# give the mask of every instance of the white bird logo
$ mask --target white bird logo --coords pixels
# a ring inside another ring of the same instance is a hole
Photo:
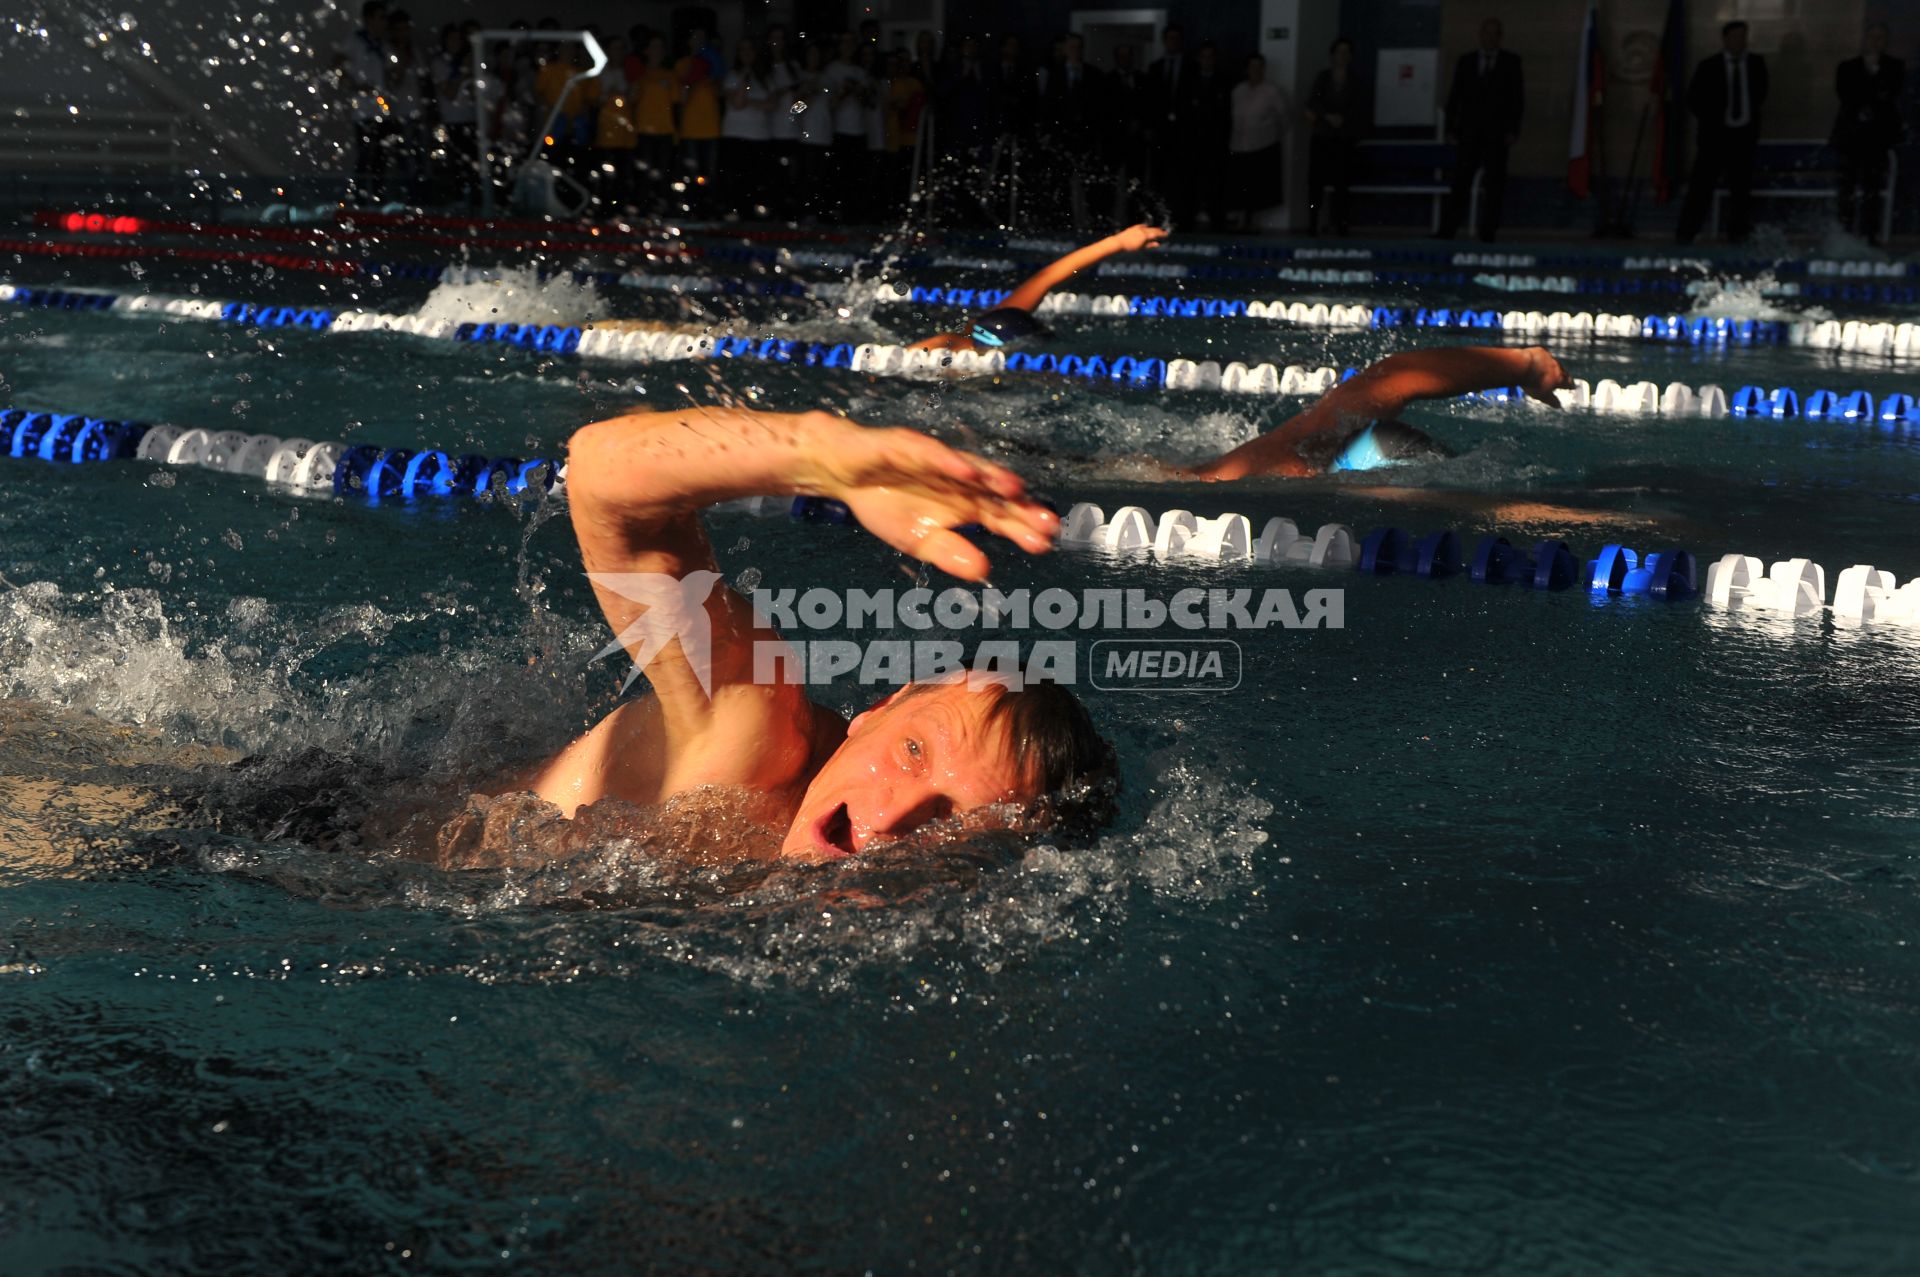
[[[644,610],[592,659],[598,660],[624,649],[633,650],[633,669],[621,687],[623,694],[668,643],[678,638],[685,656],[704,692],[711,698],[711,623],[705,604],[721,574],[708,570],[696,570],[681,578],[659,573],[588,573],[591,583],[597,588],[643,606]]]

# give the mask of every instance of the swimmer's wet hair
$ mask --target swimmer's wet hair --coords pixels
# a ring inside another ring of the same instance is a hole
[[[1090,842],[1116,818],[1119,775],[1117,756],[1111,744],[1100,735],[1083,703],[1072,691],[1059,684],[1036,682],[1001,691],[985,714],[988,723],[1005,723],[1013,746],[1015,767],[1034,778],[1042,792],[1026,812],[1034,828],[1063,843]],[[934,690],[945,684],[937,680],[910,684],[906,696]]]
[[[1055,836],[1070,841],[1089,840],[1114,820],[1119,775],[1116,755],[1110,743],[1100,735],[1083,703],[1066,687],[1051,683],[1028,683],[997,698],[987,715],[990,722],[1005,722],[1012,740],[1016,765],[1038,779],[1043,794],[1031,810],[1038,824]]]

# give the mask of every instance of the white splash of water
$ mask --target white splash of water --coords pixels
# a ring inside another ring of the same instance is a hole
[[[612,310],[591,281],[579,282],[563,275],[541,280],[532,268],[509,267],[486,272],[484,278],[462,277],[441,281],[413,313],[420,318],[442,320],[452,323],[530,323],[575,326],[609,315]]]
[[[1893,256],[1883,249],[1871,245],[1862,237],[1847,232],[1835,225],[1829,225],[1823,234],[1819,251],[1814,256],[1827,259],[1889,261]]]
[[[1688,314],[1719,318],[1793,321],[1797,320],[1830,318],[1832,314],[1819,307],[1795,310],[1777,304],[1769,298],[1788,294],[1790,290],[1781,284],[1774,271],[1768,269],[1750,278],[1711,277],[1691,284],[1688,291],[1692,300]]]

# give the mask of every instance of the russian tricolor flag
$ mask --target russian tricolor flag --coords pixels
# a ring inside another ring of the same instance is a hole
[[[1597,124],[1604,86],[1604,68],[1597,27],[1597,0],[1590,0],[1576,62],[1568,176],[1568,187],[1576,197],[1587,198],[1591,193],[1592,159],[1596,144]]]

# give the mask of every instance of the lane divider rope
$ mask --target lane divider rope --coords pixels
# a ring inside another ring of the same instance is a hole
[[[364,496],[370,500],[521,493],[529,490],[552,491],[563,488],[565,467],[543,458],[452,456],[438,449],[407,449],[184,427],[21,408],[0,408],[0,455],[75,465],[129,459],[251,476],[297,496]]]
[[[1276,396],[1321,394],[1356,370],[1140,357],[919,350],[884,343],[830,343],[619,328],[504,323],[481,324],[376,312],[316,310],[228,301],[25,288],[0,283],[0,302],[58,308],[143,313],[265,327],[298,327],[330,333],[388,331],[471,344],[507,344],[542,353],[644,363],[734,358],[839,368],[875,375],[920,378],[1030,371],[1145,388]],[[1624,415],[1828,420],[1869,424],[1903,432],[1920,425],[1920,403],[1913,394],[1817,389],[1803,393],[1787,387],[1741,386],[1730,395],[1720,385],[1575,380],[1572,387],[1554,392],[1563,408]],[[1526,401],[1517,388],[1497,388],[1464,396],[1492,402]]]
[[[1862,563],[1844,569],[1829,601],[1824,568],[1803,557],[1778,561],[1765,571],[1757,557],[1728,553],[1710,565],[1701,591],[1692,553],[1675,547],[1642,555],[1630,546],[1607,544],[1592,561],[1579,558],[1562,540],[1542,540],[1524,548],[1495,533],[1483,536],[1470,557],[1463,556],[1458,534],[1446,529],[1416,538],[1392,526],[1357,537],[1345,523],[1324,524],[1309,539],[1290,518],[1270,516],[1255,536],[1252,518],[1234,511],[1204,518],[1179,508],[1154,517],[1141,507],[1121,507],[1109,517],[1099,506],[1078,502],[1064,516],[1058,545],[1065,551],[1150,555],[1155,561],[1186,560],[1271,567],[1297,566],[1438,579],[1464,574],[1470,581],[1552,591],[1580,587],[1596,595],[1643,595],[1676,602],[1701,593],[1711,608],[1798,617],[1829,611],[1840,621],[1900,626],[1920,636],[1920,576],[1901,587],[1892,572]],[[564,495],[566,467],[544,459],[450,455],[437,449],[389,448],[103,419],[82,414],[0,408],[0,455],[72,464],[131,459],[252,476],[291,495],[409,501],[462,494],[493,498],[527,493]],[[726,504],[761,515],[781,514],[802,522],[853,523],[848,507],[829,498],[753,498]]]

